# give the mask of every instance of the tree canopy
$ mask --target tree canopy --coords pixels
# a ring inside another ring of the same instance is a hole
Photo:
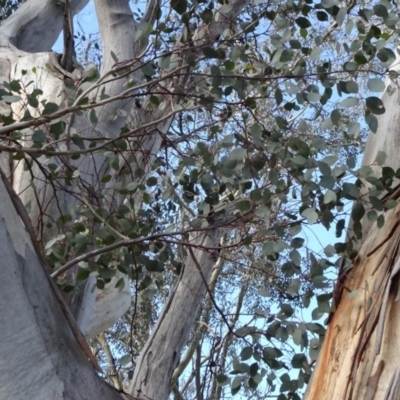
[[[87,1],[48,1],[27,23],[22,16],[38,2],[29,0],[17,10],[17,2],[4,1],[0,27],[1,49],[0,165],[29,214],[36,243],[102,368],[104,378],[119,390],[139,397],[138,384],[158,368],[165,372],[164,382],[154,381],[177,399],[267,398],[300,399],[309,381],[330,319],[344,289],[336,285],[349,271],[369,225],[385,226],[384,210],[395,208],[398,201],[381,195],[391,191],[400,177],[400,167],[385,165],[386,153],[379,151],[360,165],[368,132],[378,136],[387,100],[397,91],[399,12],[396,4],[386,0],[360,3],[335,0],[273,1],[220,0],[131,3],[126,0],[95,0],[101,39],[73,31],[71,19]],[[95,316],[80,311],[82,292],[113,294],[125,315],[94,323]],[[31,38],[37,21],[54,12],[54,21],[42,29],[46,39]],[[64,27],[64,55],[49,51]],[[165,342],[156,355],[148,350],[160,330]],[[325,235],[333,241],[321,248],[315,235]],[[168,349],[170,330],[175,331],[177,343]],[[152,353],[152,364],[143,367]],[[349,218],[353,221],[345,236]]]

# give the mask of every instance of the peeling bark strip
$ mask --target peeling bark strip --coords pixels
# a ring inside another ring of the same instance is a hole
[[[310,400],[325,398],[349,400],[368,399],[400,399],[400,303],[397,299],[399,291],[400,258],[399,254],[400,234],[400,206],[384,214],[386,222],[382,228],[372,227],[346,280],[346,287],[351,289],[353,293],[344,292],[338,307],[330,322],[312,380],[309,386],[305,399]]]

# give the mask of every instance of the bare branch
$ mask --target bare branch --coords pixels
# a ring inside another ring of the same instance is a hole
[[[129,6],[129,0],[95,0],[96,11],[99,23],[100,31],[103,47],[104,62],[102,68],[103,71],[109,71],[116,62],[111,55],[111,53],[115,54],[119,61],[130,60],[135,57],[135,33],[137,29],[137,25],[133,18],[132,12]]]

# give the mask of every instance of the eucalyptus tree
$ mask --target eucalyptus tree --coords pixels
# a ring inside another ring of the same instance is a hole
[[[341,288],[353,261],[355,274],[366,247],[370,252],[378,228],[395,230],[397,218],[384,225],[386,210],[397,206],[393,199],[379,200],[397,179],[394,126],[397,71],[389,66],[394,62],[398,20],[396,7],[386,2],[362,7],[330,0],[318,4],[245,1],[195,2],[174,0],[167,4],[149,0],[143,8],[131,8],[128,0],[94,0],[102,44],[101,70],[93,64],[80,65],[74,44],[73,18],[88,2],[84,0],[28,0],[0,24],[1,125],[0,129],[2,270],[0,300],[2,341],[0,345],[1,397],[20,398],[114,398],[167,399],[172,391],[177,398],[224,398],[240,392],[260,398],[279,391],[279,398],[298,398],[309,379],[326,331],[321,323],[304,321],[295,310],[317,304],[311,315],[316,320],[340,306],[329,322],[329,336],[339,317],[349,324]],[[382,305],[388,304],[392,279],[397,269],[391,264],[373,278],[388,285],[364,301],[372,309],[354,339],[357,361],[348,364],[355,387],[377,387],[356,379],[364,365],[362,360]],[[344,206],[347,200],[358,200],[352,212],[353,223],[349,242],[327,247],[322,257],[306,246],[302,228],[320,222],[327,230],[333,225],[339,238],[346,227]],[[356,162],[367,127],[372,130],[363,167],[357,171]],[[325,373],[335,343],[326,340],[318,369]],[[380,342],[384,326],[393,326],[384,306],[378,327]],[[62,56],[50,51],[62,30],[65,42]],[[361,289],[346,281],[344,285],[358,302]],[[318,384],[331,381],[315,378],[308,393],[321,393]],[[339,285],[331,294],[332,269],[339,272]],[[370,93],[386,90],[384,102]],[[367,230],[364,215],[378,226]],[[370,257],[369,265],[376,271],[381,264]],[[384,252],[389,241],[367,256]],[[100,365],[110,370],[103,382]],[[382,128],[386,133],[384,142],[377,136]],[[382,168],[386,151],[390,167]],[[368,281],[363,269],[359,283]],[[333,257],[344,254],[335,266]],[[362,293],[375,293],[365,286]]]

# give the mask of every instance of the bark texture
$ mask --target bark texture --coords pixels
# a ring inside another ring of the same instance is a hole
[[[169,395],[171,378],[175,368],[178,364],[181,352],[187,342],[200,306],[206,293],[206,287],[205,283],[209,282],[213,268],[218,258],[218,250],[206,251],[197,249],[190,252],[187,256],[183,272],[173,292],[167,301],[150,337],[141,353],[135,368],[135,373],[130,388],[130,393],[139,397],[144,393],[150,399],[168,400]],[[190,241],[194,246],[217,247],[224,232],[220,229],[213,229],[208,233],[195,235]]]
[[[2,279],[0,281],[0,329],[1,333],[0,352],[2,360],[0,364],[0,398],[17,400],[36,399],[72,400],[87,399],[121,399],[120,395],[99,378],[95,371],[85,357],[74,336],[59,304],[56,299],[43,266],[35,253],[29,238],[15,210],[1,179],[0,180],[0,230],[1,258],[0,267]]]
[[[343,292],[340,303],[331,320],[324,341],[315,371],[306,398],[308,400],[326,398],[349,400],[362,399],[368,400],[395,399],[400,398],[400,335],[399,331],[400,321],[399,283],[400,261],[398,255],[400,240],[400,207],[387,213],[387,222],[383,228],[372,227],[346,280],[345,286],[351,289],[353,293]]]
[[[364,218],[362,222],[363,228],[363,239],[354,245],[359,251],[354,263],[343,284],[351,293],[344,290],[339,304],[329,324],[319,358],[305,397],[306,400],[326,399],[361,400],[392,400],[400,398],[400,336],[399,332],[400,322],[399,283],[400,261],[399,254],[400,232],[400,207],[384,212],[385,224],[381,229]],[[367,143],[362,165],[369,166],[374,163],[379,151],[385,152],[387,156],[385,164],[396,170],[400,167],[400,154],[398,150],[400,143],[400,105],[398,88],[391,96],[386,89],[382,97],[386,110],[385,114],[378,117],[379,124],[377,134],[370,133]],[[381,173],[379,166],[375,164],[372,168],[374,175],[379,177]],[[365,182],[362,193],[367,194],[370,184]],[[393,199],[399,199],[398,190],[394,190]],[[395,83],[387,79],[387,86],[395,87]],[[392,69],[399,71],[398,59]],[[349,224],[349,237],[353,236]]]

